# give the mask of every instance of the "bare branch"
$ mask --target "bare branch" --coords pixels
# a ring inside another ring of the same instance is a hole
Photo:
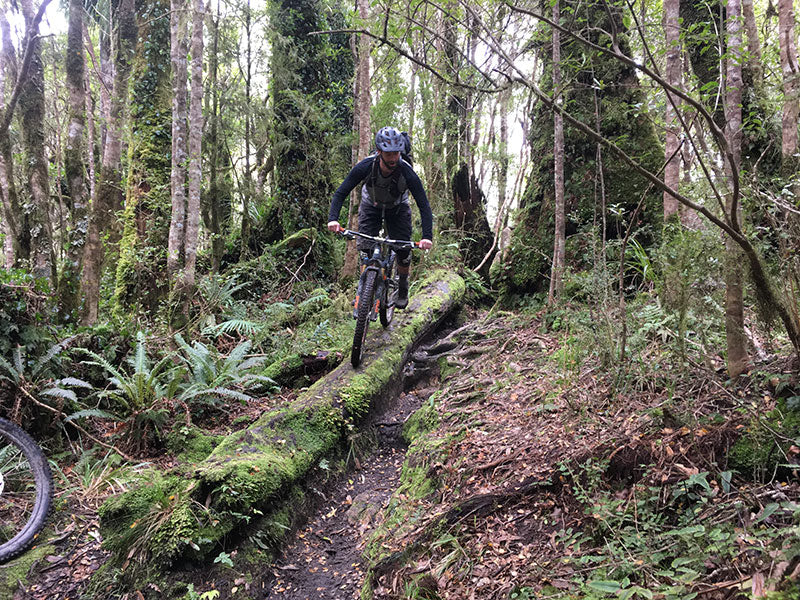
[[[42,19],[46,8],[51,0],[43,0],[35,16],[30,25],[29,31],[26,34],[26,43],[21,67],[10,99],[0,124],[0,135],[4,134],[8,129],[10,125],[15,107],[21,93],[22,87],[27,83],[28,73],[34,52],[35,42],[42,38],[38,34],[32,35],[34,31],[38,32],[39,25]]]

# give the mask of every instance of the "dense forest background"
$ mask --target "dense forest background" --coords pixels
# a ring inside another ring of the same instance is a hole
[[[779,399],[778,410],[793,412],[799,403],[796,356],[800,348],[800,72],[797,12],[792,0],[415,1],[252,0],[71,0],[56,6],[48,0],[4,0],[0,18],[0,191],[4,265],[0,272],[0,371],[3,415],[23,424],[48,448],[75,489],[105,497],[127,487],[113,478],[101,492],[88,492],[72,473],[118,468],[178,451],[219,427],[235,428],[237,406],[302,388],[343,361],[352,337],[350,298],[357,270],[354,248],[324,229],[331,195],[354,163],[372,152],[375,131],[389,125],[410,133],[415,169],[425,185],[435,216],[434,249],[414,256],[414,279],[444,269],[466,281],[466,305],[536,315],[565,345],[561,360],[593,361],[614,380],[611,393],[666,368],[673,372],[700,369],[734,383],[757,375]],[[785,458],[799,445],[792,419],[782,418],[776,443]],[[358,189],[340,220],[355,227]]]

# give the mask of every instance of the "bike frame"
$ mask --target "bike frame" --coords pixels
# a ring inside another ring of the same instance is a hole
[[[419,248],[418,243],[406,240],[396,240],[376,236],[372,236],[349,230],[344,230],[340,233],[348,239],[361,238],[367,240],[373,244],[371,255],[366,260],[359,281],[353,314],[356,324],[351,358],[351,362],[355,368],[361,363],[369,322],[377,320],[379,315],[382,326],[388,327],[393,317],[395,296],[392,292],[397,286],[392,270],[396,256],[396,250],[404,248]],[[365,307],[362,302],[369,302],[371,306]]]
[[[406,248],[414,249],[419,247],[418,243],[410,240],[398,240],[376,236],[372,236],[355,231],[345,230],[341,234],[349,239],[361,238],[374,243],[372,253],[366,261],[365,268],[360,277],[360,282],[363,282],[368,272],[373,271],[377,273],[377,287],[375,291],[370,320],[376,321],[382,305],[388,310],[394,306],[394,300],[391,296],[392,288],[396,285],[390,267],[396,255],[396,250]],[[356,311],[360,299],[357,294],[356,301]]]

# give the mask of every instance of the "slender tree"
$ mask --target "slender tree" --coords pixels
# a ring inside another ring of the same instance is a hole
[[[188,0],[171,0],[170,21],[170,55],[172,82],[172,139],[170,188],[171,192],[171,216],[168,240],[167,269],[171,284],[175,285],[177,275],[183,264],[187,210],[186,203],[187,157],[187,119],[188,35],[187,31],[188,17]]]
[[[31,0],[21,0],[20,5],[26,26],[26,38],[31,44],[31,55],[28,76],[21,80],[22,84],[19,100],[20,118],[23,146],[26,157],[26,181],[35,211],[37,226],[41,228],[42,235],[37,237],[37,245],[33,247],[34,269],[42,275],[49,275],[53,288],[57,288],[58,280],[51,211],[49,172],[49,165],[45,150],[45,124],[44,69],[39,31],[39,24]]]
[[[202,107],[203,91],[203,24],[205,14],[203,0],[194,0],[191,52],[192,56],[191,73],[189,135],[189,146],[188,193],[185,250],[185,264],[183,280],[188,296],[195,288],[197,249],[199,235],[202,168],[202,143],[203,121]]]
[[[11,82],[13,89],[10,99],[3,102],[2,124],[0,122],[0,184],[3,190],[2,197],[4,224],[11,236],[11,244],[14,255],[12,262],[18,264],[27,262],[31,255],[32,238],[28,213],[22,210],[18,195],[14,173],[14,156],[9,127],[14,110],[15,94],[18,98],[20,83],[19,68],[11,36],[11,29],[5,10],[0,10],[0,32],[2,36],[2,61],[3,79]]]
[[[66,262],[60,275],[59,288],[59,296],[65,310],[70,313],[78,306],[78,293],[80,266],[88,215],[88,195],[85,135],[87,107],[85,53],[83,45],[84,11],[82,0],[70,0],[66,55],[66,80],[69,97],[69,121],[64,159],[65,173],[71,219],[71,231],[67,238]]]
[[[564,138],[563,119],[560,113],[556,112],[554,118],[554,244],[549,293],[548,294],[548,304],[552,305],[555,301],[559,299],[563,290],[563,278],[566,260],[565,247],[566,228],[565,222],[564,183]],[[561,105],[561,49],[560,32],[558,28],[552,28],[552,61],[554,102]],[[559,0],[555,0],[552,9],[553,22],[560,23],[560,11]]]
[[[667,82],[674,88],[680,88],[681,80],[682,62],[681,58],[682,50],[680,36],[680,0],[664,0],[663,6],[666,49],[666,62],[665,77]],[[665,123],[666,127],[665,150],[666,164],[664,170],[664,184],[676,190],[680,179],[680,165],[681,157],[678,153],[680,146],[680,125],[677,114],[680,108],[680,98],[668,91],[665,106]],[[672,195],[665,192],[663,198],[664,221],[667,222],[679,213],[679,202]]]
[[[356,75],[354,83],[355,97],[355,104],[353,126],[355,136],[352,159],[354,164],[369,154],[372,144],[372,132],[370,116],[371,99],[370,88],[370,55],[371,45],[370,38],[363,34],[354,34],[357,40],[356,49]],[[342,270],[342,275],[347,276],[355,274],[358,266],[358,254],[355,244],[348,244],[346,251],[344,264]],[[357,230],[358,218],[359,190],[358,186],[351,194],[348,215],[348,228]],[[369,15],[369,0],[357,0],[357,8],[359,17],[363,22],[367,22]]]
[[[782,142],[782,168],[784,175],[791,177],[797,173],[800,162],[798,155],[798,124],[800,120],[800,67],[796,39],[796,24],[792,0],[779,0],[778,4],[780,60],[783,78]],[[800,202],[800,185],[795,193]]]
[[[730,219],[737,224],[740,220],[740,209],[737,196],[734,190],[734,171],[738,171],[741,165],[742,123],[742,65],[741,4],[740,0],[727,0],[727,41],[728,53],[726,75],[726,100],[725,104],[726,126],[725,132],[733,160],[726,162],[729,190],[726,196],[726,211]],[[725,267],[726,299],[725,304],[726,322],[727,358],[729,374],[733,379],[749,368],[749,360],[744,325],[743,281],[741,248],[730,237],[726,237],[726,262]]]
[[[138,31],[135,15],[135,5],[133,0],[121,0],[113,13],[115,26],[113,77],[113,92],[109,96],[109,110],[98,185],[89,220],[82,264],[81,289],[83,300],[82,323],[89,326],[97,321],[101,275],[106,251],[102,237],[115,230],[114,213],[121,208],[123,200],[121,165],[122,136],[125,125],[126,107],[133,58]]]

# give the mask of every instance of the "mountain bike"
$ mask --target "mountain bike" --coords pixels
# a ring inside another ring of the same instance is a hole
[[[0,418],[0,562],[5,562],[26,550],[33,542],[45,523],[51,504],[53,492],[52,475],[46,458],[39,446],[26,432],[16,425],[5,419]]]
[[[393,317],[398,286],[396,270],[396,250],[407,248],[411,249],[419,247],[417,242],[405,240],[396,240],[368,235],[350,230],[344,230],[340,233],[348,239],[361,238],[373,243],[372,252],[368,253],[362,263],[364,267],[359,280],[353,315],[356,320],[356,324],[351,354],[351,364],[356,368],[363,358],[364,345],[370,322],[379,319],[384,328],[389,325]]]

